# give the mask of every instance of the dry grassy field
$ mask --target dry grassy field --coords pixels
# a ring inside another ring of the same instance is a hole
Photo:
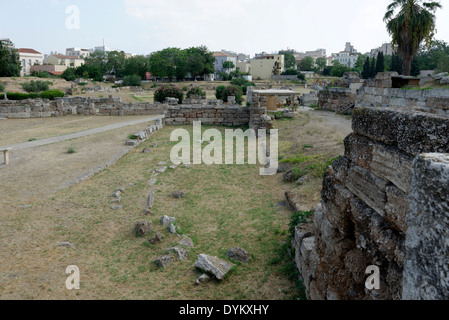
[[[160,162],[170,160],[170,152],[175,143],[170,141],[170,134],[176,128],[166,127],[126,155],[116,164],[84,182],[55,192],[54,176],[59,183],[85,171],[75,165],[82,162],[93,167],[92,159],[103,161],[112,154],[108,149],[125,141],[128,134],[138,128],[126,128],[103,134],[39,148],[31,151],[22,167],[0,167],[0,188],[2,192],[0,203],[0,299],[43,299],[172,300],[222,300],[245,299],[289,300],[303,298],[293,265],[286,249],[289,239],[289,225],[292,213],[285,205],[284,196],[286,190],[294,190],[300,195],[302,208],[308,211],[319,202],[321,185],[320,171],[328,160],[343,153],[343,139],[351,131],[349,119],[330,113],[305,110],[299,112],[294,120],[279,120],[274,123],[280,134],[280,160],[287,160],[298,170],[310,169],[310,177],[307,183],[301,186],[283,181],[282,175],[259,176],[260,165],[196,165],[186,168],[182,165],[157,176],[157,183],[151,188],[148,184]],[[237,264],[222,282],[212,281],[196,287],[195,281],[201,274],[194,266],[197,256],[202,253],[226,259],[226,251],[237,245],[252,254],[253,260],[248,264]],[[165,269],[158,269],[153,261],[168,249],[178,244],[179,236],[170,234],[158,223],[163,215],[175,217],[180,234],[189,236],[196,244],[185,261],[176,261]],[[81,275],[81,290],[67,291],[65,270],[68,265],[78,265]],[[152,220],[154,227],[153,233],[143,238],[136,238],[133,228],[139,220]],[[120,187],[126,188],[122,198],[123,210],[111,210],[111,193]],[[142,216],[150,190],[155,190],[155,202],[151,216]],[[147,241],[157,231],[163,235],[162,243],[150,246]],[[70,143],[79,146],[77,154],[70,155],[65,152]],[[172,199],[171,192],[181,190],[187,194],[184,199]],[[73,247],[61,247],[57,244],[68,241]],[[44,121],[35,127],[58,124]],[[143,148],[153,149],[152,153],[142,153]],[[27,132],[20,140],[31,137]],[[35,168],[26,168],[34,162]],[[8,124],[9,120],[3,120],[2,124]],[[86,119],[86,128],[91,120]],[[217,127],[223,133],[225,128]]]

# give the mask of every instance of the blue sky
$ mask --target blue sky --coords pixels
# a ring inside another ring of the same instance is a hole
[[[18,48],[32,48],[43,53],[58,51],[64,53],[66,48],[73,47],[91,48],[102,45],[104,38],[107,47],[137,54],[146,54],[168,47],[186,48],[193,46],[205,45],[212,51],[224,49],[253,55],[262,51],[270,52],[288,48],[302,51],[326,48],[329,55],[344,49],[345,42],[351,42],[359,52],[366,52],[390,40],[382,19],[390,0],[318,0],[314,1],[296,0],[112,0],[0,0],[0,11],[2,15],[0,22],[0,37],[11,38]],[[443,9],[437,13],[437,39],[449,42],[449,0],[442,0]],[[79,29],[68,29],[66,22],[71,16],[65,12],[68,6],[76,6],[79,10]]]

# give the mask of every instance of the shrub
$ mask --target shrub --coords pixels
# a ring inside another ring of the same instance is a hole
[[[26,94],[22,93],[9,93],[8,91],[7,96],[9,100],[20,100],[33,99],[38,98],[38,95],[35,93]]]
[[[235,96],[236,100],[236,103],[240,105],[243,101],[243,96],[242,89],[238,86],[233,85],[229,86],[223,88],[225,89],[220,89],[220,98],[217,97],[217,99],[221,99],[224,102],[228,102],[228,97],[231,96]],[[217,90],[219,89],[218,87]]]
[[[39,94],[40,98],[45,99],[53,100],[58,97],[64,97],[64,93],[58,90],[48,90],[50,91],[45,91]]]
[[[142,85],[141,78],[139,75],[127,75],[129,76],[125,76],[123,80],[123,86],[140,86]]]
[[[0,84],[0,92],[4,92],[5,91],[5,87],[1,82]]]
[[[32,80],[28,83],[22,83],[21,85],[24,90],[30,93],[36,93],[49,90],[49,84],[51,84],[50,82],[46,81],[36,81]]]
[[[305,81],[305,75],[301,73],[300,72],[297,76],[299,80]]]
[[[298,75],[300,74],[298,70],[296,69],[291,68],[286,70],[280,75]]]
[[[182,90],[176,87],[161,87],[156,90],[155,95],[154,97],[155,101],[163,103],[167,97],[175,98],[179,100],[179,103],[182,103],[184,96]]]
[[[215,92],[216,99],[221,100],[223,100],[223,93],[226,88],[226,86],[222,85],[221,85],[216,88],[216,94]]]
[[[251,82],[243,78],[237,78],[230,81],[231,85],[239,86],[241,88],[243,96],[247,94],[247,88],[250,86],[255,86],[255,83]]]
[[[34,99],[39,98],[53,100],[57,97],[64,97],[64,93],[58,90],[51,90],[49,91],[45,91],[41,93],[31,93],[27,94],[23,93],[7,93],[7,96],[9,100],[19,100]]]
[[[42,71],[36,71],[32,72],[31,76],[41,78],[50,78],[50,74],[48,72]]]
[[[193,95],[201,96],[202,97],[206,97],[206,93],[203,89],[196,87],[192,87],[194,88],[190,88],[187,92],[186,97],[189,98]]]

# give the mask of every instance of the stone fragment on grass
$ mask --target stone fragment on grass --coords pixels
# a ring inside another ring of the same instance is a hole
[[[191,238],[188,237],[184,235],[182,239],[182,240],[179,241],[179,244],[182,246],[189,248],[194,248],[194,244]]]
[[[169,255],[164,255],[166,256],[161,256],[159,257],[154,261],[156,265],[160,268],[165,268],[170,265],[173,261],[174,260],[173,256]]]
[[[200,285],[211,280],[210,276],[206,274],[202,274],[196,281],[196,285]]]
[[[180,199],[185,197],[185,192],[183,191],[174,191],[176,192],[172,192],[172,197],[176,199]]]
[[[218,280],[222,280],[231,269],[233,265],[227,262],[216,257],[211,256],[204,254],[200,254],[194,266],[204,271],[212,273]]]
[[[173,248],[167,249],[167,253],[173,252],[178,259],[179,260],[181,261],[187,259],[188,255],[188,251],[186,249],[179,247],[175,247]]]
[[[167,169],[167,167],[165,166],[160,168],[159,168],[155,171],[158,173],[165,173]]]
[[[225,255],[231,259],[239,261],[246,264],[251,260],[251,254],[250,254],[243,249],[238,247],[233,247],[235,248],[231,248]]]
[[[111,209],[115,211],[123,209],[123,206],[121,205],[113,205],[112,204]]]
[[[170,224],[174,224],[176,220],[176,218],[167,216],[168,215],[166,215],[161,218],[161,225],[165,226],[169,226]]]
[[[156,244],[161,242],[163,238],[161,234],[159,233],[157,233],[157,234],[153,236],[153,237],[149,239],[149,243],[155,245],[156,245]]]
[[[171,233],[171,234],[175,234],[177,233],[177,229],[175,225],[174,224],[170,224],[167,228],[167,231]]]
[[[147,207],[147,209],[151,209],[153,207],[155,199],[155,191],[153,190],[151,190],[149,195],[147,199],[146,209]]]
[[[149,233],[153,230],[153,225],[151,221],[140,221],[136,224],[135,229],[135,233],[137,237],[141,237]]]

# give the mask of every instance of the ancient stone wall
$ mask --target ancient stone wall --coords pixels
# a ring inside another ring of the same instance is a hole
[[[353,116],[353,133],[345,139],[345,153],[327,169],[323,182],[322,199],[316,210],[313,225],[298,225],[293,243],[296,255],[295,260],[304,280],[308,299],[369,300],[447,298],[449,285],[447,252],[448,246],[448,172],[447,156],[437,155],[423,156],[422,153],[449,153],[449,116],[445,113],[431,113],[428,105],[417,108],[384,104],[372,106],[366,98],[366,92],[381,88],[365,87],[360,90]],[[368,266],[378,266],[380,273],[380,290],[370,290],[365,287],[367,277],[365,273]],[[388,85],[388,77],[378,80],[377,85]],[[423,99],[424,93],[415,93]]]
[[[123,103],[120,98],[94,98],[74,97],[72,98],[57,98],[53,101],[42,99],[29,99],[21,101],[3,100],[0,101],[0,117],[13,119],[54,117],[58,116],[78,114],[79,115],[100,115],[115,116],[138,115],[154,115],[163,114],[168,108],[168,104],[132,103]]]
[[[350,114],[355,106],[356,95],[354,94],[352,89],[348,88],[330,88],[319,91],[318,96],[318,109],[323,110],[332,111],[341,114]]]
[[[266,115],[267,109],[263,106],[266,102],[266,97],[256,97],[249,107],[244,107],[234,104],[229,103],[225,104],[220,100],[208,100],[200,99],[186,100],[194,104],[179,104],[175,103],[170,105],[166,113],[165,123],[168,125],[189,125],[200,120],[202,124],[211,125],[238,126],[249,125],[250,128],[255,130],[262,129],[272,129],[272,118]]]

